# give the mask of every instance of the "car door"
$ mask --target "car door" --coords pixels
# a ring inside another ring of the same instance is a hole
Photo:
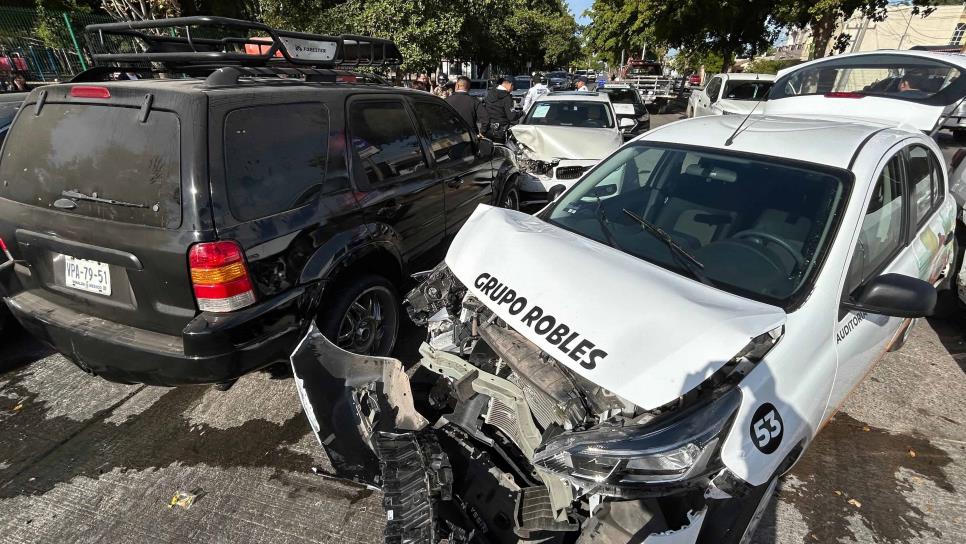
[[[412,100],[413,109],[422,128],[435,174],[442,183],[444,194],[446,235],[454,235],[476,208],[477,204],[491,201],[493,189],[493,172],[492,157],[480,157],[477,151],[477,144],[464,120],[447,104],[438,100],[417,98]]]
[[[401,97],[386,95],[371,95],[351,98],[347,107],[347,126],[351,152],[352,176],[358,191],[360,204],[368,221],[375,225],[389,225],[398,237],[403,259],[408,262],[438,245],[445,235],[445,208],[442,182],[431,169],[411,112]]]
[[[695,116],[703,116],[711,114],[711,106],[716,101],[722,85],[722,78],[719,76],[714,76],[709,82],[699,97],[695,110]]]
[[[920,145],[902,147],[901,143],[880,163],[874,188],[866,198],[866,211],[853,247],[845,277],[842,300],[855,300],[869,280],[885,273],[894,273],[934,281],[945,264],[940,262],[941,251],[951,240],[937,211],[942,204],[944,190],[940,190],[941,180],[941,170],[932,170],[931,159],[923,154],[932,152]],[[835,409],[881,357],[908,324],[901,318],[843,309],[839,313],[834,332],[838,359],[838,369],[829,404],[830,409]],[[926,181],[914,184],[909,183],[910,155],[926,159]],[[918,209],[912,195],[914,191],[920,193],[930,193],[923,207]]]

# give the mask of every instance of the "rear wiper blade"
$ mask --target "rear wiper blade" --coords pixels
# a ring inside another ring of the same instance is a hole
[[[60,194],[63,196],[75,200],[80,200],[100,203],[118,206],[137,208],[145,208],[149,207],[143,204],[103,198],[84,194],[76,190],[65,190]]]
[[[622,212],[629,216],[641,225],[643,229],[664,243],[670,249],[672,256],[697,279],[703,283],[710,286],[715,286],[703,271],[704,265],[698,260],[687,250],[675,242],[672,237],[659,227],[625,208],[622,208]]]

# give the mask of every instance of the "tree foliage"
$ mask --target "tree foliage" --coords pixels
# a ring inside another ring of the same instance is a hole
[[[448,0],[258,0],[260,17],[271,25],[304,31],[330,33],[356,33],[391,38],[401,47],[405,60],[404,71],[433,71],[443,59],[472,61],[480,65],[495,64],[506,68],[524,69],[529,60],[533,69],[567,64],[580,54],[576,22],[561,0],[465,0],[459,3]]]

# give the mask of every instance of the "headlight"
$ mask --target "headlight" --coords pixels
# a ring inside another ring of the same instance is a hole
[[[558,475],[582,490],[614,496],[629,496],[645,493],[649,486],[679,482],[703,475],[718,468],[720,462],[716,457],[721,436],[728,430],[741,402],[741,390],[735,388],[709,403],[695,406],[675,414],[640,425],[601,427],[588,431],[563,434],[547,442],[543,449],[535,454],[534,464],[544,470]]]

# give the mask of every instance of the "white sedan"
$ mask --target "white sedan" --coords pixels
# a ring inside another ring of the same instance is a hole
[[[766,98],[776,77],[770,74],[738,73],[721,73],[712,77],[703,89],[695,90],[691,93],[686,110],[687,117],[698,117],[707,115],[748,114],[758,103]]]
[[[430,328],[420,363],[406,371],[397,360],[368,358],[341,352],[314,330],[292,358],[298,387],[311,423],[338,471],[387,487],[387,504],[411,506],[391,512],[389,519],[415,519],[414,503],[429,521],[412,526],[390,520],[390,533],[406,535],[431,526],[503,536],[575,532],[596,543],[645,543],[748,543],[780,477],[799,460],[817,433],[885,351],[900,347],[912,322],[932,313],[938,290],[950,288],[955,210],[938,144],[920,131],[876,122],[770,116],[711,116],[677,122],[651,131],[613,153],[536,216],[481,205],[456,236],[444,262],[407,299],[411,317]],[[429,485],[414,501],[399,485],[415,478]],[[441,513],[454,510],[474,513],[461,523]],[[401,470],[398,458],[433,460]]]

